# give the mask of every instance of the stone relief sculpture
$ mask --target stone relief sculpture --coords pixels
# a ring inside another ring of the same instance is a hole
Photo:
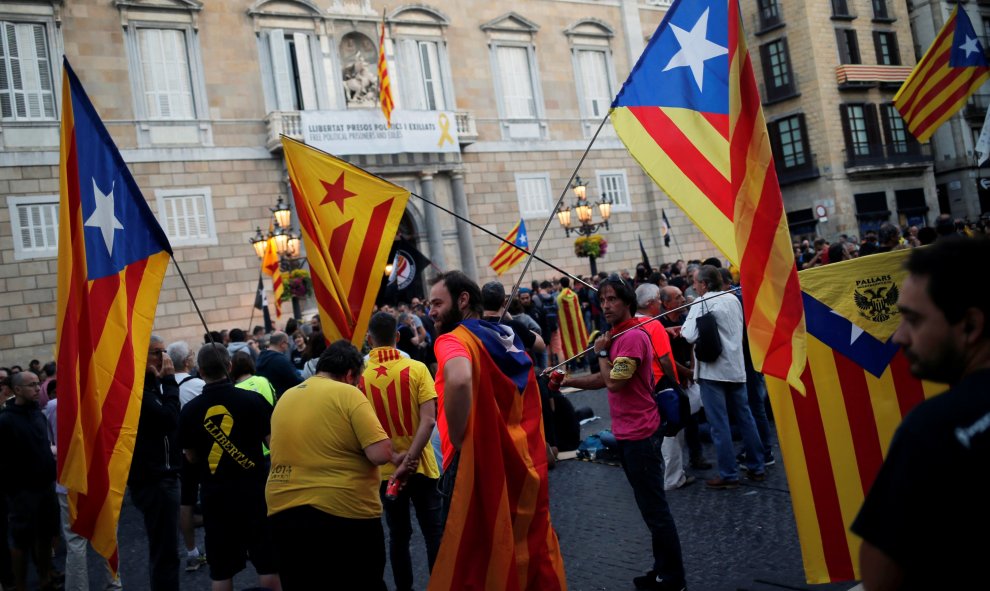
[[[345,35],[340,44],[340,52],[342,68],[342,79],[347,107],[373,107],[377,104],[379,88],[379,83],[377,69],[377,49],[374,43],[366,36],[356,32]]]

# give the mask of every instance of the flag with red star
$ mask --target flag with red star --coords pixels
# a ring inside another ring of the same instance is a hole
[[[283,136],[282,142],[293,195],[306,249],[313,289],[325,338],[330,342],[346,339],[361,347],[390,250],[409,197],[409,191],[373,175],[342,160]]]

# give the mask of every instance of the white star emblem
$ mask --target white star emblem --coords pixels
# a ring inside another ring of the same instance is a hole
[[[670,60],[663,70],[664,72],[679,67],[690,67],[699,91],[703,91],[704,62],[708,60],[728,53],[728,49],[709,41],[706,36],[709,10],[707,8],[689,32],[675,25],[670,25],[681,48]]]
[[[522,235],[518,237],[518,244],[521,246],[528,246],[528,241],[526,235]]]
[[[511,328],[503,327],[508,331],[508,335],[498,333],[498,337],[502,345],[508,353],[515,353],[522,352],[515,346],[514,341],[515,335]]]
[[[966,42],[960,45],[959,49],[966,52],[966,58],[968,58],[971,53],[980,53],[980,49],[978,41],[975,37],[971,38],[966,36]]]
[[[114,230],[123,230],[123,226],[115,216],[114,211],[114,206],[113,185],[109,193],[104,194],[98,187],[94,178],[93,185],[95,209],[91,215],[83,224],[87,227],[92,227],[99,228],[107,247],[108,255],[112,255],[114,239]]]
[[[857,324],[850,322],[850,345],[853,345],[860,336],[865,332],[863,328],[859,327]],[[841,318],[846,319],[838,312],[832,309],[832,313],[835,314]]]

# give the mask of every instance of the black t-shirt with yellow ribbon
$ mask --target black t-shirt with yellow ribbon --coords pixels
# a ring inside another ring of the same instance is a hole
[[[267,463],[262,450],[263,441],[270,433],[272,406],[252,392],[236,388],[227,380],[205,385],[201,394],[185,405],[181,411],[179,425],[179,439],[182,450],[192,450],[196,460],[193,465],[198,479],[205,489],[225,489],[251,482],[264,484],[268,472]]]

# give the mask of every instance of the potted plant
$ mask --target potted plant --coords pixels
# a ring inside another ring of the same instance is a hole
[[[285,301],[294,297],[302,299],[312,295],[312,282],[309,272],[303,269],[296,269],[282,275],[285,287],[280,300]]]
[[[575,240],[574,245],[575,255],[581,257],[587,257],[591,256],[597,258],[601,258],[606,254],[608,245],[606,239],[599,235],[593,235],[589,236],[581,236]]]

